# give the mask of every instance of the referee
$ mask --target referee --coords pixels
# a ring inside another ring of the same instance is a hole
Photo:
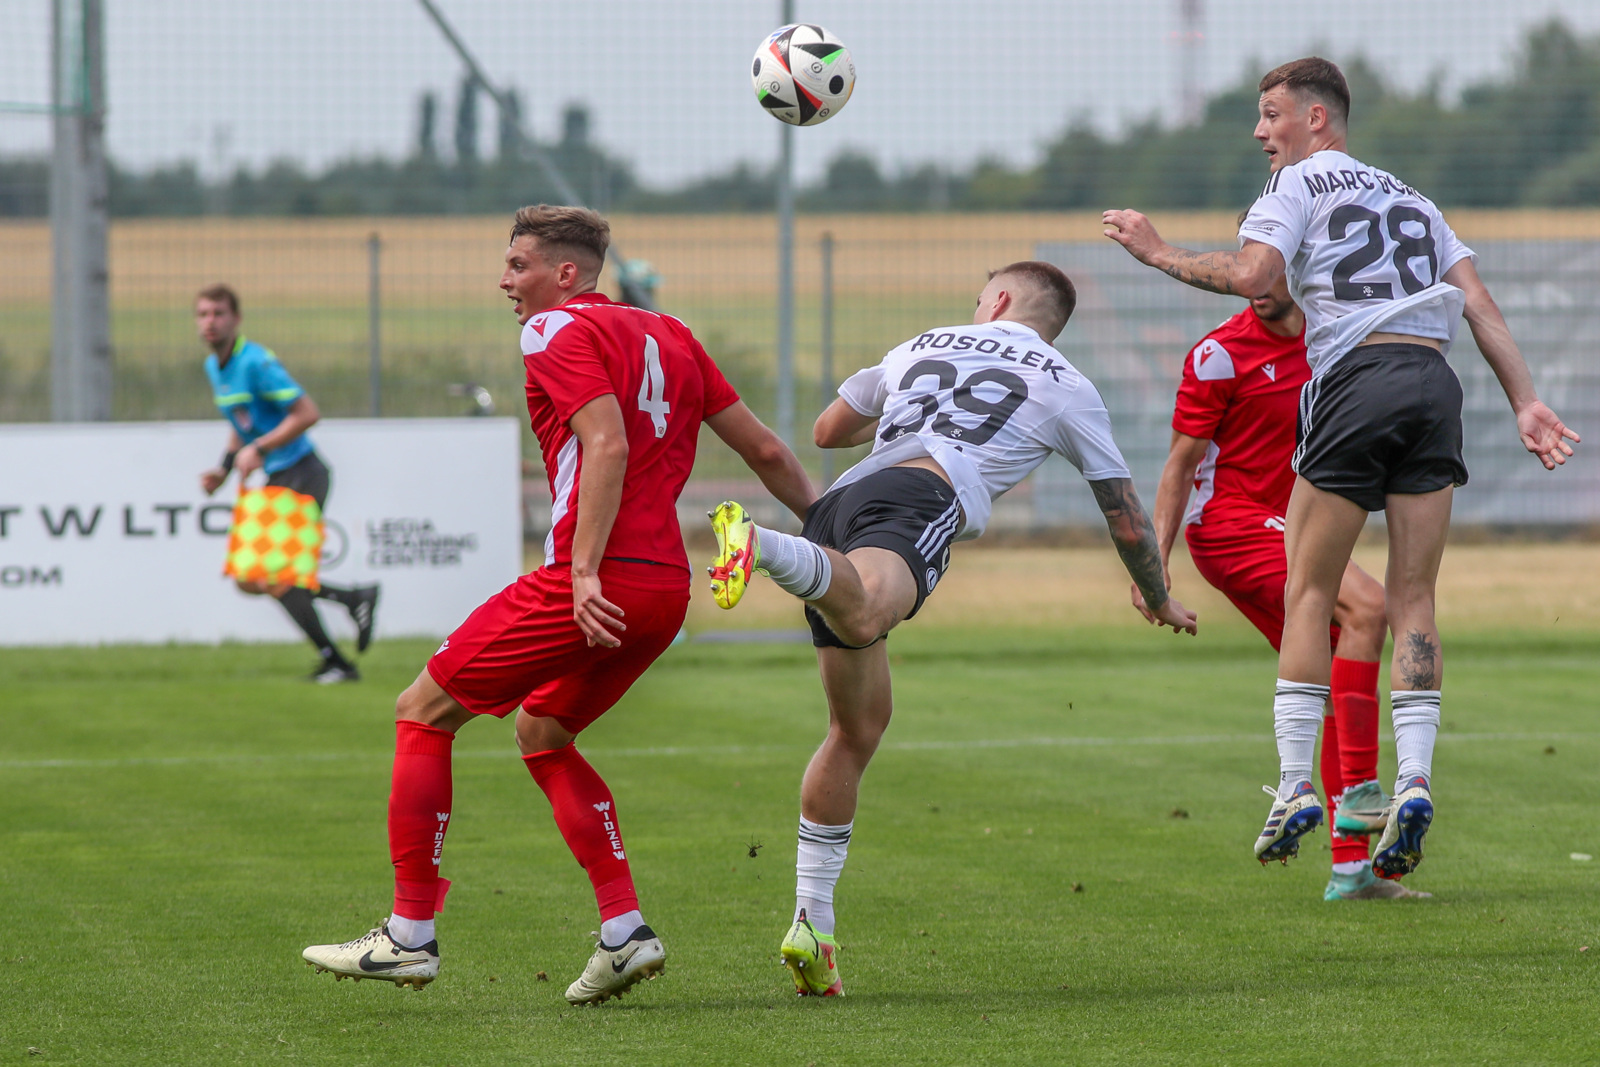
[[[268,485],[284,487],[314,499],[325,510],[331,474],[305,432],[321,417],[317,405],[268,349],[238,333],[241,320],[237,293],[225,284],[215,284],[198,292],[194,313],[199,337],[212,351],[204,363],[216,405],[231,426],[227,449],[220,464],[201,473],[201,487],[210,496],[225,482],[231,470],[237,470],[241,483],[257,469],[265,469]],[[379,586],[340,587],[324,583],[316,593],[304,588],[240,580],[237,585],[244,593],[273,595],[322,656],[310,679],[324,685],[359,680],[359,673],[326,633],[313,602],[318,598],[334,600],[348,610],[358,629],[357,650],[364,651],[371,641]]]

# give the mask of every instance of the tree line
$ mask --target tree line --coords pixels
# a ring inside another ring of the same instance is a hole
[[[1507,76],[1468,86],[1453,103],[1445,101],[1437,78],[1413,93],[1399,90],[1360,57],[1344,65],[1354,100],[1350,152],[1423,190],[1443,206],[1600,205],[1600,36],[1584,40],[1558,20],[1528,31]],[[1200,123],[1172,130],[1151,119],[1109,136],[1082,119],[1069,120],[1034,165],[1019,167],[985,159],[962,171],[926,164],[887,173],[869,154],[849,150],[833,158],[818,181],[798,192],[802,209],[821,211],[956,211],[1098,209],[1114,203],[1152,208],[1239,209],[1255,199],[1267,172],[1254,138],[1257,72],[1208,100]],[[516,131],[517,100],[500,110],[467,78],[456,97],[449,157],[438,149],[442,104],[431,92],[418,100],[417,139],[407,159],[346,160],[314,173],[288,160],[207,183],[191,162],[139,173],[111,166],[111,209],[116,216],[253,215],[305,216],[499,213],[530,202],[558,200]],[[566,111],[560,136],[539,146],[586,202],[608,210],[648,212],[768,212],[775,204],[775,174],[746,162],[673,189],[652,189],[638,180],[629,164],[593,143],[588,111],[576,105]],[[0,161],[0,217],[46,214],[48,168],[43,161]],[[498,125],[497,153],[479,157],[479,125],[489,113]]]

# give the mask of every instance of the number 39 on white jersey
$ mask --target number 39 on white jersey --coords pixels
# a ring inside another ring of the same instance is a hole
[[[1464,303],[1462,291],[1441,281],[1444,274],[1461,259],[1476,256],[1455,235],[1432,202],[1391,175],[1335,150],[1323,150],[1275,172],[1239,229],[1240,244],[1251,240],[1275,247],[1284,256],[1291,294],[1305,313],[1308,362],[1318,377],[1368,334],[1379,330],[1440,340],[1446,351],[1454,338]]]
[[[949,475],[962,506],[963,522],[956,540],[978,537],[987,523],[993,499],[1010,489],[1054,452],[1063,455],[1090,481],[1129,477],[1128,469],[1113,439],[1108,413],[1096,388],[1033,329],[1019,322],[1001,320],[989,323],[935,328],[896,347],[877,365],[855,373],[840,386],[838,393],[858,414],[880,417],[872,453],[834,483],[844,486],[881,469],[919,457],[932,457]]]

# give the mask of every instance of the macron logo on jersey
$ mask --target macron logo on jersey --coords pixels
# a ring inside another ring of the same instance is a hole
[[[1265,363],[1262,368],[1264,372],[1269,378],[1271,380],[1275,381],[1275,363]]]
[[[1193,350],[1193,367],[1196,378],[1202,381],[1215,381],[1232,379],[1235,375],[1235,367],[1230,353],[1216,340],[1208,338]]]
[[[531,355],[544,351],[563,327],[575,319],[569,312],[554,310],[538,314],[531,318],[523,328],[522,335],[522,350],[524,355]]]

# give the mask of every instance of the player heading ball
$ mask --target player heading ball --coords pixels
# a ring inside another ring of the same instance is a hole
[[[1106,211],[1106,233],[1141,261],[1199,289],[1248,297],[1264,295],[1286,273],[1291,294],[1306,316],[1305,341],[1312,378],[1301,390],[1294,484],[1287,510],[1285,612],[1274,713],[1281,767],[1279,787],[1254,853],[1264,863],[1296,854],[1299,838],[1322,821],[1322,809],[1310,782],[1312,758],[1330,680],[1329,626],[1351,551],[1370,511],[1387,510],[1389,541],[1385,612],[1394,635],[1391,692],[1399,775],[1373,865],[1376,875],[1393,879],[1410,873],[1422,859],[1423,839],[1432,821],[1431,762],[1440,716],[1442,657],[1434,613],[1435,584],[1447,533],[1453,488],[1468,481],[1462,455],[1461,386],[1445,359],[1463,314],[1514,409],[1521,443],[1549,470],[1563,463],[1579,437],[1539,400],[1524,359],[1476,270],[1474,253],[1459,240],[1430,200],[1398,178],[1345,152],[1351,97],[1341,70],[1326,59],[1308,57],[1274,68],[1261,81],[1255,134],[1270,162],[1271,176],[1239,229],[1240,251],[1203,253],[1173,247],[1135,210]]]

